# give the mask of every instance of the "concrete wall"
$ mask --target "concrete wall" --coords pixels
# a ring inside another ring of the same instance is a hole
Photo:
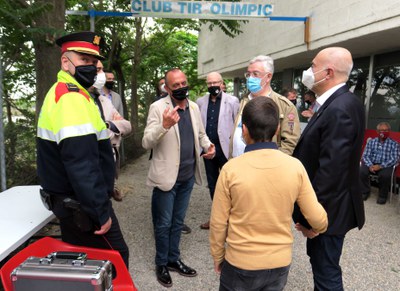
[[[365,56],[376,53],[400,49],[400,5],[398,0],[386,0],[382,1],[370,0],[303,1],[295,0],[277,0],[267,2],[274,5],[273,16],[282,16],[311,17],[310,43],[308,48],[304,41],[304,22],[289,22],[262,20],[252,20],[242,26],[243,33],[234,38],[229,38],[217,27],[210,33],[207,24],[203,26],[199,35],[199,50],[198,67],[199,77],[205,77],[210,71],[219,71],[226,77],[242,77],[249,60],[258,54],[265,54],[273,57],[278,71],[289,68],[306,67],[318,50],[326,46],[339,45],[346,47],[353,53],[353,57]]]

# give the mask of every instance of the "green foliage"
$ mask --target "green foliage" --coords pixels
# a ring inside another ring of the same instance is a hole
[[[197,36],[201,24],[207,22],[211,30],[217,26],[231,38],[240,33],[240,22],[227,20],[223,21],[218,20],[202,21],[190,19],[141,19],[130,17],[95,17],[95,31],[104,36],[107,45],[102,52],[108,58],[103,62],[105,68],[113,70],[123,91],[123,99],[126,103],[125,108],[131,108],[131,104],[138,104],[137,112],[139,127],[134,134],[133,143],[137,142],[140,129],[144,127],[149,106],[156,96],[156,88],[158,81],[168,69],[180,67],[187,75],[190,88],[190,98],[195,99],[206,91],[204,80],[197,80]],[[42,15],[51,18],[53,5],[48,0],[0,0],[0,18],[1,60],[4,70],[3,79],[4,89],[3,96],[6,109],[5,134],[8,187],[24,184],[36,183],[35,158],[35,121],[36,81],[34,41],[40,37],[50,45],[54,45],[54,38],[63,32],[47,27],[37,27],[35,20]],[[99,11],[114,11],[125,12],[131,9],[131,1],[121,0],[64,0],[66,10],[85,11],[93,9]],[[65,31],[69,32],[90,30],[89,16],[66,15]],[[137,81],[137,88],[132,85],[133,81]],[[131,99],[137,94],[136,103]],[[139,42],[136,42],[137,35],[141,36]]]
[[[34,137],[36,133],[34,125],[34,114],[31,114],[32,119],[21,117],[15,122],[6,123],[4,135],[5,137],[5,145],[7,177],[7,186],[10,187],[21,185],[38,184],[36,176],[36,162],[35,139]]]
[[[232,38],[233,38],[243,32],[240,28],[241,24],[247,23],[249,21],[244,20],[240,21],[232,20],[201,20],[200,22],[204,24],[209,24],[209,31],[213,31],[214,27],[216,26],[220,28],[226,35]]]

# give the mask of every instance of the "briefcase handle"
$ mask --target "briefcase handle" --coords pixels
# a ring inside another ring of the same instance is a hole
[[[87,255],[86,253],[78,252],[72,252],[58,251],[56,252],[50,253],[47,257],[51,259],[65,259],[76,260],[80,260],[84,261],[87,259]]]

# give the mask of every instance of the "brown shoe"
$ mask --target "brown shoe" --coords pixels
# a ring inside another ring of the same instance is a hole
[[[112,196],[114,199],[114,200],[119,202],[122,201],[122,197],[123,198],[121,193],[120,192],[117,188],[114,188],[113,193],[112,191]]]
[[[206,230],[210,228],[210,227],[209,223],[210,224],[209,220],[208,222],[201,224],[200,227],[201,229],[205,229]]]

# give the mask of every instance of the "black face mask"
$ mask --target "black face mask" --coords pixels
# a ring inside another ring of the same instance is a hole
[[[174,90],[172,90],[172,97],[173,97],[178,100],[182,100],[186,99],[189,95],[188,91],[189,87],[187,86]]]
[[[208,87],[208,92],[211,94],[209,95],[216,96],[221,92],[220,86],[210,86],[212,87]]]
[[[104,86],[109,90],[112,90],[114,86],[114,81],[107,81]]]
[[[297,101],[296,99],[295,99],[294,100],[290,100],[296,107]]]
[[[75,68],[75,72],[74,76],[75,78],[78,82],[80,84],[85,88],[89,88],[94,84],[96,76],[97,76],[97,70],[96,66],[92,65],[84,65],[80,66],[76,66]]]
[[[304,102],[307,103],[305,104],[311,105],[311,101],[308,100]]]
[[[77,82],[82,86],[87,89],[91,87],[95,82],[95,78],[97,77],[97,69],[95,65],[87,65],[75,66],[75,65],[68,57],[68,59],[75,68],[75,74],[73,75]]]

